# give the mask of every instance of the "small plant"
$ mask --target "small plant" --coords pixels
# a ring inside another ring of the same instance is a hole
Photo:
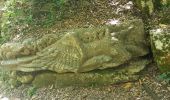
[[[0,37],[0,44],[5,43],[8,39],[9,41],[10,36],[8,35],[4,35],[6,36]]]
[[[0,70],[0,81],[6,82],[5,81],[9,78],[9,74],[8,76],[9,72],[7,75],[7,72]]]
[[[52,1],[46,0],[8,0],[7,2],[6,0],[5,6],[6,10],[4,12],[2,16],[1,28],[1,36],[3,37],[7,35],[23,34],[26,32],[27,32],[33,28],[37,28],[37,26],[44,27],[48,27],[54,25],[56,20],[61,19],[63,18],[61,18],[64,14],[63,15],[64,9],[64,5],[67,0],[50,0]],[[0,41],[4,41],[2,37]]]
[[[160,80],[167,81],[165,82],[170,83],[170,72],[165,72],[167,73],[164,73],[158,76],[158,79]]]
[[[164,7],[164,8],[158,15],[159,18],[161,23],[164,24],[170,24],[170,6],[168,7]]]
[[[8,0],[7,2],[6,0],[5,6],[6,10],[4,12],[2,16],[1,29],[1,36],[4,37],[4,36],[14,34],[12,33],[18,34],[20,33],[27,28],[27,26],[31,23],[29,22],[33,22],[32,19],[32,15],[31,8],[29,6],[29,1],[27,0],[18,1],[14,0]]]
[[[31,87],[27,90],[27,94],[31,97],[36,94],[37,88],[33,87]]]

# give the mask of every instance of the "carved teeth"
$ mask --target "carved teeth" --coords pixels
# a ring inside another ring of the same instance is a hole
[[[118,39],[114,37],[110,38],[115,41],[118,41]]]
[[[1,68],[7,69],[10,70],[17,70],[15,69],[21,70],[19,69],[23,67],[19,67],[23,64],[25,64],[30,62],[36,59],[38,57],[34,56],[31,56],[33,57],[24,57],[11,60],[6,60],[0,61],[0,64]]]

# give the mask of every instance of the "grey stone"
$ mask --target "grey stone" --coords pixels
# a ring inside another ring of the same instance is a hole
[[[2,45],[0,49],[0,67],[4,69],[15,71],[20,71],[26,73],[26,75],[16,75],[17,79],[22,83],[31,83],[36,86],[42,86],[52,84],[57,84],[58,86],[71,85],[91,85],[100,84],[104,85],[135,80],[139,79],[137,73],[144,69],[149,62],[145,57],[149,53],[149,49],[147,44],[146,37],[144,31],[143,22],[137,18],[133,20],[128,20],[119,24],[113,25],[108,25],[89,28],[85,28],[75,29],[70,30],[61,34],[58,33],[54,34],[48,34],[37,40],[32,39],[28,39],[22,42],[16,43],[7,43]]]
[[[162,26],[163,27],[159,26],[157,29],[154,29],[150,31],[150,35],[152,50],[154,57],[154,59],[160,69],[165,72],[170,71],[170,29],[169,31],[170,26],[166,25]]]

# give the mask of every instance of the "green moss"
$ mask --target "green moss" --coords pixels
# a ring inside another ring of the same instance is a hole
[[[46,73],[40,74],[37,76],[36,77],[32,84],[36,87],[42,87],[50,85],[54,85],[56,87],[73,86],[85,86],[83,87],[90,86],[96,86],[107,85],[117,83],[131,81],[137,80],[138,78],[138,76],[133,75],[129,75],[123,74],[116,72],[109,70],[111,71],[106,70],[108,71],[104,71],[101,73],[97,72],[83,73],[76,73],[78,74],[72,73],[61,74],[51,73]]]
[[[1,69],[0,70],[0,81],[3,81],[4,82],[8,80],[9,79],[9,75],[10,73]]]
[[[27,95],[31,97],[36,94],[37,88],[33,87],[30,87],[27,91]]]
[[[100,86],[114,84],[123,82],[134,81],[138,79],[139,77],[140,76],[136,74],[140,71],[143,70],[146,64],[149,63],[147,60],[142,60],[142,59],[138,61],[135,61],[132,63],[125,65],[119,66],[121,67],[116,69],[116,68],[100,70],[95,70],[90,72],[82,73],[66,73],[60,74],[49,72],[45,72],[37,74],[37,76],[35,76],[35,80],[31,83],[35,86],[33,87],[44,87],[50,85],[52,85],[56,87],[74,86],[84,86],[82,87],[91,86]]]
[[[163,72],[166,72],[170,70],[170,66],[169,68],[170,64],[166,65],[159,65],[159,69]]]
[[[6,9],[2,16],[1,29],[1,36],[4,37],[8,35],[9,36],[10,36],[14,34],[24,34],[24,33],[29,31],[33,29],[31,28],[36,28],[40,26],[43,27],[48,27],[54,24],[57,19],[58,18],[62,16],[58,13],[60,13],[62,7],[66,1],[67,0],[54,0],[50,1],[46,0],[19,0],[21,1],[15,0],[7,0],[5,4]]]
[[[151,36],[151,42],[152,50],[155,62],[156,62],[160,70],[164,72],[170,71],[170,44],[169,46],[170,42],[169,38],[170,38],[168,26],[169,27],[168,25],[163,25],[165,26],[159,26],[159,28],[151,31],[150,38]]]
[[[165,72],[167,73],[164,73],[158,76],[158,78],[159,80],[163,80],[167,82],[168,83],[170,83],[170,72]]]
[[[159,15],[160,23],[165,24],[170,24],[170,6],[165,8],[157,15]]]
[[[145,13],[143,14],[149,14],[149,15],[153,13],[154,9],[154,4],[152,0],[134,0],[135,3],[138,8],[143,12]]]

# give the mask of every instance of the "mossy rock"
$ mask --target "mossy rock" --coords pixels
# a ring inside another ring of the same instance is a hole
[[[120,68],[113,68],[102,70],[96,70],[84,73],[65,73],[61,74],[49,71],[44,71],[28,73],[20,72],[15,72],[15,71],[10,74],[12,78],[10,80],[10,85],[13,87],[17,87],[21,85],[22,84],[29,84],[36,88],[45,87],[52,85],[57,88],[71,86],[86,87],[93,86],[91,87],[96,87],[101,86],[114,84],[138,80],[139,76],[139,72],[143,70],[150,61],[146,59],[138,59],[135,61],[133,61],[126,64],[120,66]]]
[[[52,86],[57,87],[76,86],[84,87],[93,86],[99,86],[108,85],[125,82],[131,81],[135,81],[138,80],[139,76],[139,74],[138,73],[145,68],[145,67],[149,62],[148,60],[144,60],[140,59],[139,61],[132,62],[128,64],[120,66],[120,68],[116,69],[112,68],[112,69],[99,70],[95,70],[90,72],[82,73],[67,73],[61,74],[49,72],[44,72],[36,75],[34,80],[32,83],[33,86],[36,87],[42,87],[50,85],[54,85]]]
[[[162,10],[159,14],[160,18],[160,22],[164,24],[170,24],[170,6]]]
[[[150,15],[155,11],[157,10],[161,10],[165,9],[165,8],[170,6],[170,1],[168,0],[133,0],[136,6],[145,14]]]
[[[153,13],[154,9],[154,4],[153,0],[134,0],[135,5],[144,13],[146,14],[150,14],[149,15]]]
[[[161,71],[166,72],[170,71],[170,29],[169,31],[170,26],[168,25],[160,25],[159,28],[155,29],[150,31],[150,35],[152,50],[154,57],[154,59]]]

